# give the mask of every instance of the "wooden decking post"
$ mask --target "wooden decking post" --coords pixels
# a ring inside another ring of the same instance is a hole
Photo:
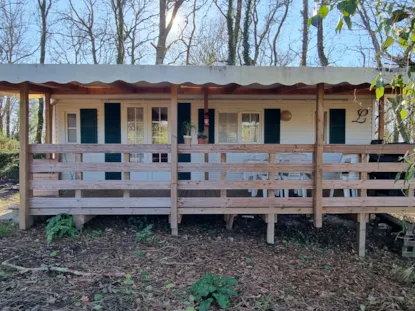
[[[315,142],[315,151],[313,156],[314,168],[314,189],[313,193],[314,209],[314,219],[315,227],[322,227],[322,206],[323,184],[322,168],[323,166],[323,155],[324,133],[324,83],[319,83],[317,86],[316,109],[316,127],[315,131],[316,135]]]
[[[178,210],[177,206],[178,196],[178,189],[177,191],[178,183],[178,132],[177,124],[178,120],[178,86],[173,84],[171,87],[171,208],[170,221],[172,233],[173,237],[178,235]]]
[[[267,218],[267,243],[270,244],[274,244],[275,242],[275,214],[271,213],[266,216]],[[276,161],[276,154],[274,153],[270,153],[269,156],[269,163],[275,163]],[[275,196],[275,190],[273,189],[268,189],[267,194],[268,198],[274,198]],[[275,172],[268,172],[268,180],[275,180]]]
[[[358,242],[358,253],[359,257],[365,257],[366,234],[366,224],[368,220],[368,214],[363,213],[359,213],[358,216],[357,238]]]
[[[130,161],[130,153],[124,153],[123,156],[123,162],[125,163],[129,163]],[[125,198],[129,198],[130,196],[130,190],[127,189],[123,191],[123,197]],[[124,181],[130,180],[130,172],[124,172]]]
[[[28,114],[29,106],[29,82],[20,83],[20,135],[19,172],[20,194],[19,221],[20,229],[27,230],[32,224],[32,218],[30,215],[30,206],[29,202],[30,198],[29,177],[30,165],[32,156],[29,152],[29,112]]]
[[[378,124],[378,140],[383,140],[384,138],[385,122],[384,118],[385,114],[384,109],[384,96],[383,96],[379,99],[378,104],[378,111],[379,115]]]

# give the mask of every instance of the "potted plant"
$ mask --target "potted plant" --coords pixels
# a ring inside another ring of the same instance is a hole
[[[187,122],[183,122],[183,133],[184,143],[190,145],[192,140],[192,132],[196,130],[196,126],[191,123],[186,121]]]
[[[199,145],[200,144],[204,144],[207,138],[207,135],[203,132],[199,132],[197,136],[198,140]]]

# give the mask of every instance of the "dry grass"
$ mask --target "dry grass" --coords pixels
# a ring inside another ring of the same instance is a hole
[[[20,198],[19,193],[15,193],[5,198],[0,198],[0,216],[8,212],[10,207],[18,206]]]

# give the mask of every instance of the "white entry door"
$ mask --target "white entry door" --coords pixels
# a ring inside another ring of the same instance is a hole
[[[158,106],[153,106],[149,108],[149,120],[148,124],[151,126],[150,133],[150,144],[169,144],[169,114],[168,107]],[[153,153],[151,157],[151,163],[169,163],[169,153]],[[150,180],[159,181],[166,181],[170,180],[170,173],[166,172],[151,172]]]
[[[169,123],[169,111],[167,106],[149,105],[135,105],[127,106],[127,144],[169,144],[169,139],[170,128]],[[151,154],[135,153],[130,155],[130,162],[137,163],[166,163],[170,161],[170,155],[167,153],[153,153]],[[142,180],[169,181],[171,175],[169,172],[133,172],[129,175],[131,180]]]
[[[145,109],[142,105],[141,107],[127,107],[127,144],[142,144],[146,143]],[[130,177],[131,180],[141,180],[146,181],[149,177],[149,172],[131,172]],[[137,163],[146,163],[145,154],[141,153],[134,153],[130,155],[130,162]]]

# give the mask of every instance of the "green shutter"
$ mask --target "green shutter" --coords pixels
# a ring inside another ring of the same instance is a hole
[[[209,118],[209,126],[208,137],[209,135],[208,142],[210,144],[214,144],[215,142],[215,132],[214,128],[215,122],[215,111],[214,109],[210,109],[208,110]],[[204,132],[204,109],[199,109],[198,112],[198,131],[200,132]]]
[[[178,128],[178,144],[182,144],[184,143],[183,132],[183,123],[186,122],[191,122],[191,104],[189,103],[178,103],[178,120],[177,124]],[[179,154],[178,157],[178,162],[191,162],[191,155],[189,154]],[[181,180],[190,180],[191,178],[191,173],[189,172],[182,172],[178,173],[178,179]]]
[[[332,144],[345,144],[346,136],[346,114],[345,109],[330,109],[329,114],[330,112],[329,119],[330,117],[329,134],[329,143]]]
[[[97,116],[97,109],[80,109],[80,113],[81,143],[84,144],[97,144],[98,142]]]
[[[119,103],[105,103],[105,144],[121,144],[121,109]],[[121,162],[121,154],[105,154],[105,162]],[[121,180],[121,172],[105,172],[105,180]]]
[[[267,144],[279,144],[280,142],[280,109],[264,109],[264,143]]]

